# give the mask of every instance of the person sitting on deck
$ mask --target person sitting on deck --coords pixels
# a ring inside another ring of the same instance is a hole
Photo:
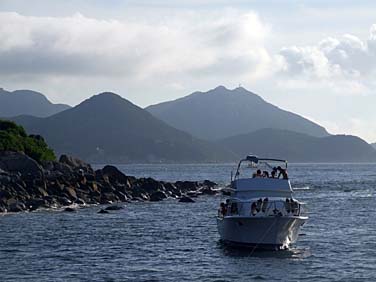
[[[269,178],[276,178],[276,172],[277,171],[273,170],[271,172],[271,177]]]
[[[258,169],[254,175],[253,173],[253,178],[258,178],[263,177],[260,169]]]
[[[282,174],[283,179],[288,179],[288,175],[286,169],[284,169],[279,166],[278,165],[277,169],[279,172],[278,177],[279,179]]]
[[[289,212],[290,214],[291,208],[290,200],[287,198],[286,197],[285,208],[288,214]]]
[[[231,209],[229,208],[231,208],[230,203],[230,199],[226,199],[226,204],[225,202],[226,210],[226,215],[228,215]]]
[[[231,214],[238,214],[238,208],[237,203],[232,203],[231,206]]]
[[[262,199],[261,198],[257,200],[256,209],[257,212],[260,212],[262,207]]]
[[[295,215],[299,215],[299,204],[296,200],[295,202],[291,197],[290,201],[291,209],[291,213],[293,213]]]
[[[263,201],[262,208],[262,212],[265,213],[268,207],[268,198],[265,198]]]
[[[220,205],[220,209],[219,211],[222,217],[224,217],[227,213],[227,209],[225,203],[221,202]]]
[[[257,213],[257,209],[256,211],[257,207],[256,202],[253,202],[251,205],[251,213],[254,217]]]
[[[265,178],[269,178],[269,172],[267,171],[263,171],[263,175],[261,175]]]

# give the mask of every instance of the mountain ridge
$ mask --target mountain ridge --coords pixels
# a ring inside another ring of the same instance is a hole
[[[145,108],[156,117],[176,128],[187,132],[199,138],[207,140],[215,140],[253,131],[263,128],[275,128],[291,130],[308,134],[314,136],[327,136],[329,135],[325,128],[303,117],[291,112],[282,109],[266,101],[258,95],[240,87],[230,90],[223,86],[219,86],[206,92],[195,92],[187,96],[178,99],[149,106]]]
[[[146,111],[116,94],[109,92],[104,92],[87,99],[75,107],[46,118],[41,118],[26,116],[19,116],[12,119],[24,126],[28,132],[43,135],[52,148],[58,152],[74,155],[87,161],[96,162],[175,162],[215,161],[215,157],[219,160],[228,160],[234,157],[231,153],[193,137],[164,123]]]
[[[301,133],[285,130],[267,128],[245,134],[242,134],[226,138],[217,142],[219,144],[234,152],[239,158],[249,154],[255,154],[264,157],[282,158],[294,162],[371,162],[376,161],[376,151],[372,146],[362,139],[356,136],[348,135],[332,135],[324,137],[316,137]]]
[[[11,92],[0,88],[0,117],[12,117],[20,115],[30,115],[40,117],[47,117],[70,108],[70,105],[60,104],[54,104],[48,100],[46,96],[39,92],[30,90],[16,90]]]

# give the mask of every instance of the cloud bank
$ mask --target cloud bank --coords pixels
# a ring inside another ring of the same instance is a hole
[[[25,74],[42,75],[119,76],[137,79],[179,73],[199,75],[201,73],[211,74],[214,70],[224,75],[248,74],[258,76],[270,59],[263,45],[268,29],[253,12],[243,13],[230,10],[224,13],[185,13],[167,19],[163,22],[144,22],[92,19],[76,13],[73,17],[60,18],[40,17],[29,17],[14,13],[0,13],[0,74],[4,76]],[[237,67],[230,67],[233,63]]]
[[[376,71],[376,25],[372,25],[369,35],[368,40],[364,41],[354,35],[346,34],[339,38],[329,37],[319,42],[315,45],[307,46],[292,46],[282,48],[279,53],[284,63],[283,67],[279,72],[291,78],[295,84],[312,82],[325,85],[336,92],[346,94],[367,94],[374,85],[373,78]]]

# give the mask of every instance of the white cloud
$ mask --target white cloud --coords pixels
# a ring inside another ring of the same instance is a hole
[[[218,12],[198,12],[180,13],[162,22],[143,22],[111,20],[100,20],[86,17],[80,14],[63,18],[41,17],[29,17],[14,13],[0,13],[0,72],[1,76],[27,74],[40,75],[123,76],[127,78],[142,79],[178,73],[192,74],[209,73],[214,69],[226,76],[245,73],[257,76],[265,63],[270,59],[264,47],[264,40],[269,30],[253,12],[240,12],[232,10]]]
[[[346,34],[339,38],[329,37],[319,42],[315,45],[297,47],[297,46],[286,47],[281,49],[279,53],[284,64],[280,71],[284,78],[292,79],[297,84],[313,82],[316,84],[322,84],[326,85],[328,90],[337,93],[343,92],[345,94],[353,93],[354,94],[365,94],[373,90],[373,77],[376,71],[376,36],[376,25],[373,25],[370,30],[369,38],[365,42],[353,35]]]

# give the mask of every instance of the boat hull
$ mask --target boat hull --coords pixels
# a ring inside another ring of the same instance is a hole
[[[269,249],[283,249],[288,247],[297,240],[300,227],[306,222],[307,218],[305,217],[285,217],[281,216],[261,217],[252,217],[230,216],[222,218],[218,216],[217,221],[218,231],[223,242],[233,245],[240,246],[245,246]]]

